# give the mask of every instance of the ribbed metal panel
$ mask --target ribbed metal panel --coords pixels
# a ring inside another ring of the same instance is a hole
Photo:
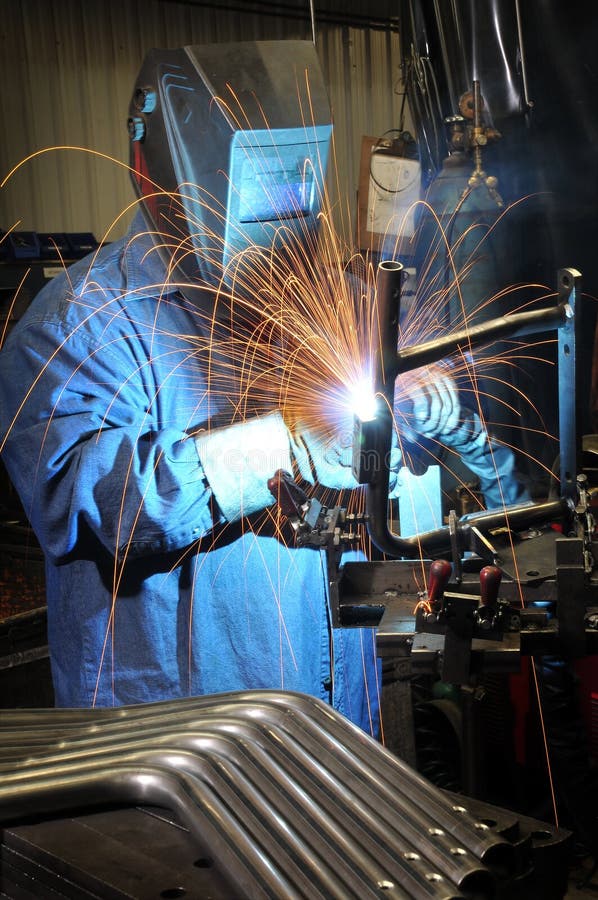
[[[310,39],[309,4],[241,3],[185,3],[145,0],[0,0],[0,121],[3,137],[0,147],[0,180],[27,155],[61,145],[86,149],[48,151],[21,167],[0,191],[0,228],[43,231],[93,231],[96,237],[113,239],[124,231],[129,216],[108,231],[134,197],[124,163],[128,161],[127,110],[133,82],[145,53],[152,47],[173,47],[187,44],[263,39]],[[399,39],[395,28],[365,27],[331,23],[323,13],[316,17],[316,42],[331,97],[335,121],[340,192],[333,192],[354,217],[362,134],[377,135],[397,126],[400,101],[397,86],[399,79]],[[355,6],[355,14],[368,15],[368,3]],[[328,3],[326,7],[338,10],[339,4]]]

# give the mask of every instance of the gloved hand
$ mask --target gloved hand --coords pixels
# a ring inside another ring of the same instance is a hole
[[[352,489],[358,486],[352,474],[352,431],[348,430],[340,435],[322,437],[315,429],[297,428],[290,435],[280,413],[276,412],[230,426],[200,432],[194,437],[198,454],[206,479],[225,519],[232,522],[265,508],[273,503],[274,499],[268,487],[268,479],[279,469],[292,472],[294,460],[301,476],[308,482],[337,490]],[[396,490],[401,455],[395,445],[391,454],[391,466],[390,491]]]
[[[479,479],[486,506],[490,509],[530,500],[529,494],[517,477],[514,454],[511,449],[490,438],[477,412],[461,406],[458,390],[447,363],[438,363],[400,376],[395,387],[395,418],[401,437],[417,445],[423,439],[434,437],[439,449],[443,446],[454,450],[465,464]]]
[[[297,468],[302,478],[310,484],[317,483],[321,486],[336,490],[357,488],[358,484],[352,473],[352,433],[346,430],[336,435],[322,435],[316,430],[298,424],[291,435],[291,448]]]
[[[402,438],[415,444],[423,437],[433,437],[441,441],[458,427],[460,418],[460,403],[458,389],[447,365],[439,363],[401,374],[395,384],[395,400],[394,409],[396,425]]]
[[[261,510],[273,503],[274,499],[268,488],[268,480],[278,469],[291,470],[289,435],[281,414],[276,412],[230,426],[198,433],[195,438],[199,458],[206,478],[223,515],[227,521],[233,521]]]
[[[460,409],[458,391],[447,364],[435,364],[398,377],[395,389],[395,426],[389,462],[389,499],[395,499],[399,494],[398,475],[402,463],[399,436],[416,444],[424,437],[433,436],[440,440],[445,431],[451,431],[458,426]],[[324,435],[318,430],[299,423],[291,437],[291,450],[302,478],[312,484],[316,483],[334,490],[352,489],[358,486],[352,473],[353,437],[352,428],[347,428],[335,435]]]
[[[313,429],[299,426],[291,438],[292,453],[302,478],[311,484],[317,483],[325,487],[335,490],[353,489],[359,486],[352,473],[353,441],[353,432],[348,429],[336,435],[323,437]],[[393,441],[389,463],[389,498],[394,500],[398,485],[398,475],[402,458],[396,438],[396,432],[393,432]]]

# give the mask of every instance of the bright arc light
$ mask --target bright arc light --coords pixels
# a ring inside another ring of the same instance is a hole
[[[349,405],[352,413],[358,417],[362,422],[371,421],[375,419],[378,413],[378,401],[371,384],[368,380],[363,380],[349,389]]]

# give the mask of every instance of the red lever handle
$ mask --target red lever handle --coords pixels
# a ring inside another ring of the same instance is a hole
[[[443,596],[444,590],[449,580],[452,570],[451,564],[446,560],[435,560],[431,565],[429,573],[428,590],[428,598],[431,603],[441,602]]]
[[[480,582],[481,604],[485,606],[492,606],[496,605],[500,583],[502,578],[502,572],[497,566],[485,566],[480,571]]]

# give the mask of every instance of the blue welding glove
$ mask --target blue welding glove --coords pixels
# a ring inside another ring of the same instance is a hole
[[[502,445],[488,435],[477,412],[464,409],[457,429],[442,435],[442,444],[459,454],[462,461],[479,479],[486,506],[489,509],[525,502],[531,499],[527,490],[517,478],[515,456],[510,448]]]
[[[452,433],[459,425],[461,410],[458,389],[448,367],[443,362],[401,374],[395,384],[395,401],[394,406],[395,422],[402,439],[417,445],[421,439],[431,437],[443,442],[445,434]]]
[[[324,435],[316,429],[312,429],[299,425],[291,435],[291,448],[297,468],[302,478],[310,484],[316,483],[324,487],[337,490],[357,488],[358,484],[352,473],[352,433],[347,430],[337,435]]]
[[[352,473],[353,449],[353,432],[348,430],[333,436],[323,436],[312,429],[302,428],[291,437],[291,447],[294,458],[302,478],[312,484],[317,483],[325,487],[336,490],[355,489],[358,484]],[[394,432],[392,448],[389,459],[389,498],[394,499],[398,494],[398,475],[402,458]]]
[[[515,458],[511,449],[490,438],[482,423],[479,414],[461,405],[457,386],[452,376],[450,363],[441,362],[398,376],[395,393],[395,418],[402,437],[416,445],[424,439],[433,438],[439,449],[444,446],[458,453],[462,461],[480,481],[480,487],[488,510],[530,500],[528,492],[519,481],[516,473]]]
[[[403,464],[403,455],[398,445],[396,432],[393,428],[393,438],[392,447],[390,452],[389,465],[389,489],[388,500],[396,500],[400,497],[401,482],[399,478],[399,473],[400,469]]]
[[[261,510],[273,503],[274,499],[268,487],[267,481],[278,469],[291,470],[289,433],[280,413],[276,412],[226,427],[200,432],[195,437],[199,459],[207,481],[225,519],[232,522]]]

